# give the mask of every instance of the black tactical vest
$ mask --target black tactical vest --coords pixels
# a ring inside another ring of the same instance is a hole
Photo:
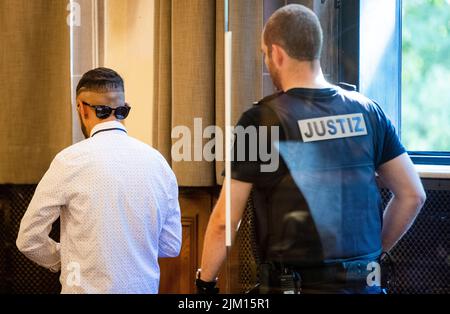
[[[337,88],[325,93],[315,94],[295,93],[295,90],[275,95],[262,100],[258,105],[268,107],[279,120],[285,138],[274,144],[286,166],[286,170],[270,192],[255,189],[253,193],[255,212],[257,241],[259,254],[262,261],[274,261],[292,265],[314,265],[356,258],[381,252],[381,235],[382,213],[381,200],[376,182],[374,161],[377,145],[374,127],[375,123],[370,101],[358,93]]]

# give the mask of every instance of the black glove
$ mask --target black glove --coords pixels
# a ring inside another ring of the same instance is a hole
[[[215,281],[211,282],[206,282],[200,279],[196,279],[195,283],[197,288],[197,294],[218,294],[219,292],[219,288],[216,287],[216,283]]]

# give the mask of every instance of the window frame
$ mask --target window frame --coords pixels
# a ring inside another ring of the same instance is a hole
[[[364,10],[364,0],[347,0],[341,2],[341,6],[339,12],[339,30],[340,36],[338,40],[339,50],[339,80],[357,86],[357,90],[365,94],[365,91],[361,91],[361,60],[363,60],[361,53],[361,36],[363,33],[361,19],[362,10]],[[395,12],[397,19],[395,29],[399,41],[396,47],[396,51],[392,52],[392,56],[395,55],[399,65],[398,72],[390,77],[394,82],[398,82],[397,92],[398,98],[393,100],[391,105],[381,104],[385,109],[388,108],[391,112],[395,112],[395,119],[394,123],[397,127],[399,137],[402,138],[402,108],[403,104],[401,99],[402,87],[402,19],[403,0],[395,0],[397,13]],[[414,164],[431,165],[450,165],[450,151],[446,152],[436,151],[407,151]],[[353,60],[350,64],[349,65],[349,60]],[[382,5],[381,0],[378,4]]]

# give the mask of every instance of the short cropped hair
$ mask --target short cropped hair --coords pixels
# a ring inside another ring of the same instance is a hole
[[[79,82],[77,86],[76,91],[77,96],[83,91],[105,92],[114,91],[120,91],[124,92],[124,83],[122,77],[118,73],[113,70],[108,68],[101,67],[89,71],[84,74]]]
[[[320,59],[323,43],[323,31],[317,16],[312,10],[302,5],[292,4],[283,7],[276,11],[270,18],[265,26],[263,38],[266,46],[268,47],[270,56],[272,52],[272,45],[276,44],[283,48],[290,57],[300,61],[312,61]]]

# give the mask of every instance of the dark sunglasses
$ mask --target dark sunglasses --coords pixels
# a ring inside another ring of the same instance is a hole
[[[124,106],[121,106],[116,108],[112,108],[108,106],[104,105],[92,105],[83,101],[82,100],[83,105],[85,105],[89,107],[94,109],[96,113],[96,116],[100,119],[106,119],[111,116],[111,115],[114,111],[114,116],[119,120],[123,120],[127,118],[131,109],[131,108],[126,102]]]

